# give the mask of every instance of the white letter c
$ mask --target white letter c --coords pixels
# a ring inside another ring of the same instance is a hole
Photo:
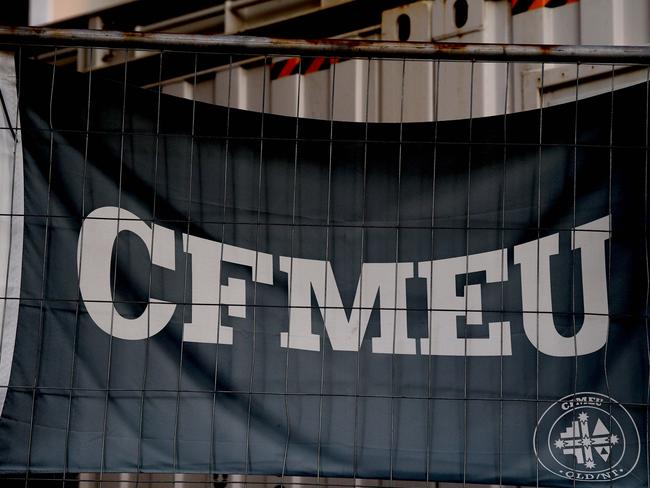
[[[106,333],[122,339],[139,340],[155,335],[167,325],[175,310],[176,304],[150,298],[143,312],[139,317],[131,319],[121,316],[114,305],[111,287],[111,260],[114,243],[119,232],[126,231],[134,233],[144,242],[154,265],[175,270],[175,250],[174,231],[154,224],[153,229],[131,212],[115,207],[102,207],[92,211],[85,219],[80,230],[77,251],[77,267],[79,274],[79,285],[84,304],[92,320]],[[152,240],[154,236],[153,249],[152,253]]]

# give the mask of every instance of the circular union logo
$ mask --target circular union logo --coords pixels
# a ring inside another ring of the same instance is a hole
[[[533,436],[533,445],[537,459],[544,468],[555,475],[572,480],[592,482],[596,481],[608,482],[628,475],[635,467],[640,457],[640,437],[635,423],[628,411],[613,398],[597,393],[581,392],[564,397],[552,405],[541,415]]]

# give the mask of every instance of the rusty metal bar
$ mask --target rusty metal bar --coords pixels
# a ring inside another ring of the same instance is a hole
[[[143,49],[183,52],[201,52],[235,54],[280,55],[320,55],[396,59],[440,59],[490,61],[563,62],[572,63],[607,63],[650,64],[650,46],[606,46],[489,44],[402,42],[339,39],[315,40],[275,39],[263,37],[130,32],[26,27],[0,27],[0,45],[67,46]]]

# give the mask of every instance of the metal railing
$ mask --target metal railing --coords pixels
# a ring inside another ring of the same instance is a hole
[[[367,57],[378,59],[400,59],[481,61],[566,63],[647,64],[650,57],[650,46],[596,46],[574,45],[534,45],[404,42],[335,39],[313,40],[278,39],[244,36],[127,32],[48,28],[0,27],[0,43],[8,45],[74,47],[92,47],[161,50],[171,52],[271,55],[285,55]]]

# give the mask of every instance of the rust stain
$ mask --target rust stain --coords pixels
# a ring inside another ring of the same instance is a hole
[[[0,27],[0,43],[13,45],[91,47],[96,46],[141,49],[160,49],[172,51],[210,52],[214,53],[284,55],[294,56],[299,54],[328,56],[382,58],[483,60],[488,61],[546,61],[581,62],[597,60],[601,62],[638,62],[647,63],[650,58],[650,47],[606,47],[539,45],[476,44],[440,42],[395,42],[347,39],[313,39],[309,40],[260,38],[241,36],[209,35],[189,35],[166,33],[125,32],[55,29],[44,27]]]

